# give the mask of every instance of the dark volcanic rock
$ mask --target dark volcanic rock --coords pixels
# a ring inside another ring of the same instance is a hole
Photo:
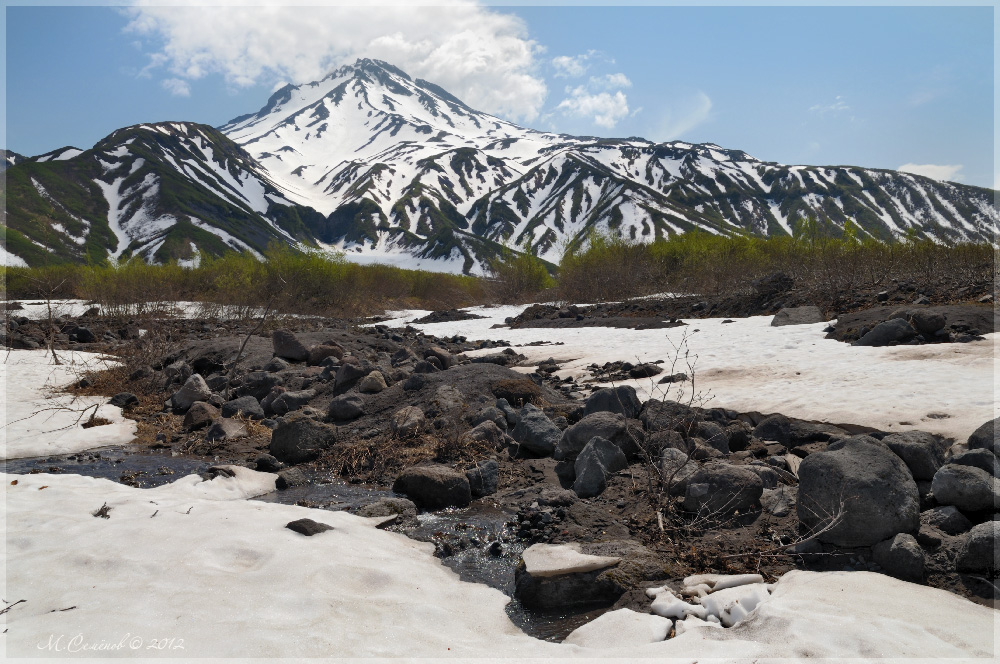
[[[619,447],[613,443],[601,437],[593,437],[586,445],[577,457],[574,464],[575,478],[573,486],[574,491],[582,498],[592,497],[600,494],[605,490],[608,477],[614,473],[627,467],[627,459]]]
[[[956,569],[960,572],[990,574],[1000,569],[1000,521],[988,521],[975,526],[970,530],[956,559]]]
[[[212,394],[203,377],[198,374],[192,374],[185,382],[181,389],[174,393],[171,398],[171,402],[174,408],[181,411],[186,411],[195,401],[208,401]]]
[[[910,340],[916,335],[916,331],[906,320],[895,318],[878,324],[858,340],[854,345],[863,346],[884,346]]]
[[[519,420],[511,434],[515,441],[532,453],[543,456],[549,456],[553,453],[562,436],[562,432],[543,412],[533,405],[529,404],[521,409],[518,415]]]
[[[585,402],[585,414],[590,414],[595,412],[606,411],[623,414],[627,418],[634,418],[638,417],[642,406],[636,395],[635,387],[627,386],[619,386],[615,388],[603,388],[594,392]]]
[[[316,458],[320,452],[330,447],[335,441],[335,432],[331,427],[315,421],[303,413],[294,413],[282,419],[272,434],[269,451],[278,460],[293,464],[311,460]]]
[[[912,535],[900,533],[893,537],[875,545],[872,550],[874,562],[880,566],[886,574],[904,580],[918,583],[923,580],[924,572],[924,557],[923,552],[916,540]]]
[[[122,392],[113,396],[109,401],[110,405],[124,409],[139,403],[139,401],[135,394],[127,392]]]
[[[883,438],[883,442],[905,462],[915,480],[932,480],[938,469],[943,465],[947,448],[947,444],[931,434],[919,431],[909,431],[911,432],[896,433]]]
[[[304,361],[309,358],[309,351],[291,331],[284,329],[273,330],[272,337],[274,356],[298,362]]]
[[[811,454],[802,461],[798,471],[799,481],[798,515],[800,522],[813,532],[824,527],[837,515],[841,515],[840,522],[818,537],[821,541],[840,546],[870,546],[902,532],[911,533],[919,529],[919,494],[914,480],[904,462],[885,445],[866,435],[832,442],[827,451]]]
[[[788,418],[780,414],[776,414],[768,417],[759,423],[753,430],[753,435],[758,438],[779,443],[787,447],[791,441],[791,424]]]
[[[499,467],[498,463],[494,458],[490,460],[479,462],[473,467],[465,472],[469,481],[471,492],[474,497],[480,497],[495,494],[498,487],[498,479]]]
[[[935,500],[941,505],[952,505],[965,512],[1000,509],[1000,480],[980,468],[965,465],[947,464],[940,468],[934,476],[932,483],[932,490]]]
[[[737,512],[744,513],[753,507],[760,499],[763,489],[763,483],[759,475],[749,468],[716,462],[704,465],[688,478],[683,505],[684,509],[691,512],[721,516]]]
[[[329,530],[333,530],[333,527],[326,524],[320,523],[308,518],[303,518],[286,524],[286,528],[306,536],[312,536]]]
[[[250,395],[246,395],[229,401],[223,404],[221,411],[222,417],[233,417],[241,413],[246,417],[253,419],[262,420],[265,416],[264,411],[257,399]]]
[[[995,455],[1000,456],[1000,429],[996,428],[1000,417],[982,425],[969,437],[968,442],[969,449],[985,449],[989,450]]]
[[[220,416],[220,410],[207,402],[200,401],[192,404],[185,415],[182,426],[185,430],[190,431],[209,426],[212,422]]]
[[[431,509],[439,509],[452,506],[464,507],[470,504],[472,497],[470,482],[466,475],[446,466],[440,465],[414,466],[405,470],[396,478],[392,488],[394,492],[405,494],[419,506]]]
[[[356,419],[364,414],[364,400],[360,395],[354,394],[346,394],[334,398],[330,403],[328,409],[328,415],[331,420],[336,421],[347,421]]]

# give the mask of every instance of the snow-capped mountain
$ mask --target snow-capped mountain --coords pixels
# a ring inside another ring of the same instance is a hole
[[[894,171],[852,167],[784,166],[710,144],[567,136],[530,130],[475,110],[432,83],[411,77],[385,62],[363,59],[318,81],[279,89],[257,113],[241,116],[216,130],[188,123],[142,125],[119,130],[87,152],[67,147],[25,162],[8,172],[8,226],[14,230],[11,251],[33,264],[45,248],[63,257],[140,255],[159,261],[233,249],[259,252],[271,242],[339,248],[354,260],[388,262],[429,269],[476,272],[504,246],[530,251],[553,263],[595,231],[614,232],[642,242],[697,229],[713,233],[791,234],[808,217],[824,232],[838,236],[849,219],[870,236],[889,241],[911,233],[939,241],[994,240],[1000,224],[993,191]],[[83,222],[102,233],[88,245]]]
[[[472,109],[439,88],[380,61],[362,60],[337,70],[319,82],[281,88],[258,113],[235,119],[220,129],[252,154],[289,192],[289,198],[323,212],[330,221],[320,238],[345,250],[382,255],[399,251],[433,253],[470,265],[483,258],[475,246],[484,239],[530,249],[547,260],[558,261],[566,247],[577,245],[593,230],[619,232],[633,239],[650,239],[697,229],[715,233],[749,232],[763,235],[792,233],[797,222],[808,214],[829,232],[839,233],[847,219],[855,220],[866,233],[889,241],[911,230],[938,240],[991,239],[1000,222],[991,191],[890,171],[849,167],[786,166],[763,162],[740,151],[674,141],[663,145],[640,139],[616,140],[566,136],[529,130]]]

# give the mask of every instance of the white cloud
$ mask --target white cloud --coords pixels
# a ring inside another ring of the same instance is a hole
[[[582,54],[575,56],[558,56],[552,59],[551,63],[555,71],[554,77],[575,78],[582,76],[586,72],[589,67],[588,60],[591,54]]]
[[[607,89],[624,88],[628,88],[632,87],[632,83],[624,73],[615,73],[597,77],[590,77],[590,82],[591,86]]]
[[[169,78],[163,80],[161,83],[163,88],[169,91],[172,95],[177,96],[189,97],[191,92],[189,84],[187,81],[177,78]]]
[[[437,83],[474,107],[517,120],[534,121],[548,93],[544,81],[535,73],[537,56],[545,50],[527,36],[526,26],[520,18],[483,7],[472,0],[449,0],[436,6],[382,5],[306,0],[246,7],[247,1],[217,0],[210,6],[164,6],[164,0],[142,0],[127,11],[131,19],[127,31],[162,39],[162,47],[152,55],[148,69],[165,67],[175,80],[196,80],[212,74],[221,74],[229,86],[242,87],[288,80],[303,83],[317,80],[336,67],[363,57],[381,58],[414,76]]]
[[[710,118],[713,104],[708,95],[699,90],[694,96],[674,102],[667,110],[656,132],[657,140],[666,141],[681,138],[684,134]]]
[[[835,97],[833,102],[826,104],[816,104],[810,107],[809,111],[823,115],[850,110],[851,107],[844,101],[842,96],[839,95]]]
[[[566,114],[579,117],[592,117],[594,123],[602,127],[613,128],[621,118],[628,116],[629,112],[626,96],[619,90],[612,94],[608,92],[591,93],[586,86],[579,86],[573,89],[566,91],[571,95],[559,104],[557,108]]]
[[[938,180],[947,181],[957,181],[961,179],[962,164],[952,165],[918,164],[908,163],[898,167],[897,170],[927,177]]]

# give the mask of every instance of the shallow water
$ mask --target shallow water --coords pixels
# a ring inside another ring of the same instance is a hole
[[[526,633],[542,640],[559,642],[574,629],[604,613],[608,608],[586,608],[569,611],[535,611],[525,608],[514,596],[514,573],[526,544],[515,536],[514,515],[494,506],[479,502],[462,509],[452,508],[418,515],[419,526],[408,529],[389,527],[414,539],[433,543],[443,563],[458,574],[462,580],[492,586],[512,598],[505,609],[511,621]],[[119,447],[108,447],[74,454],[0,461],[0,471],[13,474],[44,473],[70,473],[113,480],[136,487],[149,488],[166,484],[186,475],[206,472],[213,464],[183,456],[173,456],[169,450],[139,452]],[[255,500],[337,511],[353,511],[383,498],[400,496],[390,491],[362,484],[352,484],[318,473],[307,474],[312,483],[258,496]]]

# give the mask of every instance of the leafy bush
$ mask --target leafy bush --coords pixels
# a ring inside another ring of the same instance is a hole
[[[504,303],[521,303],[529,301],[542,291],[553,287],[555,283],[545,262],[527,251],[515,252],[505,248],[499,257],[488,263],[487,268],[488,289],[493,301]]]

